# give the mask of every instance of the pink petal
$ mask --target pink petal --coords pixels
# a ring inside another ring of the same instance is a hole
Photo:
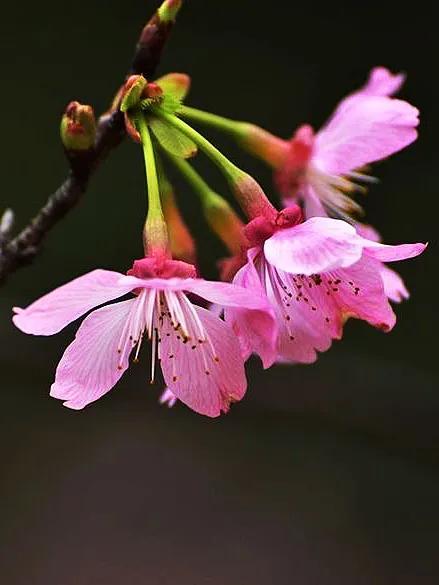
[[[264,312],[269,311],[269,307],[265,296],[262,292],[249,290],[243,286],[238,286],[233,283],[207,281],[200,279],[190,281],[185,287],[185,291],[193,293],[213,303],[227,307],[233,307],[247,309],[258,310]]]
[[[410,295],[402,279],[398,273],[382,264],[380,270],[386,296],[393,302],[398,303],[405,299],[408,299]],[[358,234],[364,238],[379,243],[381,240],[381,236],[372,226],[360,223],[356,223],[355,226]]]
[[[357,222],[354,224],[357,232],[361,237],[370,240],[374,242],[381,242],[382,240],[381,236],[377,230],[372,226],[368,224],[365,224]]]
[[[331,120],[351,106],[355,100],[366,96],[385,97],[391,96],[399,91],[405,81],[406,75],[401,73],[397,74],[393,74],[387,69],[383,67],[376,67],[370,71],[369,77],[365,85],[358,90],[350,94],[339,103],[330,120]]]
[[[406,77],[405,73],[392,74],[391,71],[384,67],[376,67],[371,70],[368,80],[365,85],[359,90],[352,95],[388,96],[394,95],[396,93],[400,90],[405,81]]]
[[[81,409],[100,398],[114,386],[128,367],[129,350],[119,353],[119,344],[124,326],[137,299],[130,300],[110,305],[97,310],[90,314],[83,322],[78,331],[75,339],[66,350],[57,368],[55,381],[51,389],[51,396],[65,401],[63,405],[76,410]]]
[[[35,335],[51,335],[57,333],[69,324],[93,308],[130,292],[133,288],[128,284],[121,284],[121,273],[104,270],[94,270],[58,288],[42,297],[24,309],[14,308],[16,313],[13,319],[14,324],[23,332]]]
[[[247,385],[244,368],[244,364],[240,351],[238,340],[229,326],[207,310],[193,306],[210,340],[200,344],[198,340],[194,340],[184,343],[178,339],[175,331],[169,325],[161,331],[161,364],[164,378],[169,389],[177,398],[198,413],[217,418],[222,412],[227,412],[231,403],[242,399],[245,393]]]
[[[363,96],[351,101],[350,105],[337,113],[321,131],[317,134],[313,162],[317,167],[326,172],[338,175],[347,173],[375,161],[380,160],[404,148],[417,138],[417,131],[419,111],[408,103],[404,101],[383,97]]]
[[[268,310],[262,311],[253,311],[243,310],[239,308],[227,308],[225,312],[225,321],[230,324],[239,340],[243,357],[246,361],[253,352],[261,357],[264,368],[270,367],[276,359],[276,343],[278,332],[276,317],[272,307],[267,303]],[[253,262],[252,254],[250,252],[248,263],[238,271],[234,279],[234,283],[245,288],[253,294],[262,295],[266,298],[266,295]]]
[[[361,319],[387,332],[395,325],[395,316],[385,295],[380,272],[380,263],[367,258],[347,268],[339,269],[320,275],[307,276],[287,274],[272,267],[268,267],[267,292],[276,310],[279,322],[278,360],[283,362],[312,363],[317,359],[317,352],[323,352],[330,348],[333,339],[341,339],[343,324],[350,317]]]
[[[342,320],[332,294],[327,296],[328,285],[323,276],[315,275],[310,277],[303,275],[292,275],[267,264],[265,281],[268,295],[276,312],[279,328],[279,334],[277,347],[278,353],[278,361],[298,363],[313,363],[317,358],[317,352],[323,352],[329,349],[334,338],[339,339],[342,333]]]
[[[396,272],[384,265],[381,265],[381,275],[386,296],[392,301],[396,303],[399,303],[409,298],[410,294],[406,287],[404,282],[400,275]]]
[[[298,289],[293,283],[292,276],[285,273],[280,273],[284,286],[289,286],[288,290],[293,295],[283,302],[279,300],[275,301],[273,296],[273,303],[276,307],[279,325],[279,334],[277,347],[278,353],[278,361],[309,364],[315,362],[318,356],[318,352],[326,352],[330,347],[333,339],[341,338],[342,324],[332,298],[321,295],[317,288],[312,292],[307,285],[313,283],[309,277],[304,277],[296,282],[304,289]],[[285,294],[284,289],[277,290],[279,294]],[[298,296],[304,290],[303,296]]]
[[[398,261],[415,257],[421,254],[425,251],[427,244],[420,243],[395,245],[386,245],[378,242],[374,242],[362,238],[365,254],[370,257],[383,262]]]
[[[267,261],[279,269],[289,273],[310,275],[328,271],[340,267],[345,267],[353,264],[361,258],[363,246],[362,240],[357,234],[354,227],[344,221],[323,217],[313,217],[300,225],[279,231],[266,241],[264,245],[264,251]]]
[[[308,184],[304,189],[303,197],[303,201],[305,214],[306,219],[314,217],[327,217],[328,214],[323,205],[320,199],[311,185]]]
[[[375,327],[387,332],[395,326],[396,318],[385,293],[381,273],[381,265],[377,262],[364,256],[358,263],[345,269],[340,269],[334,272],[332,292],[344,319],[352,317],[364,320]]]
[[[176,403],[178,399],[177,398],[169,389],[170,388],[165,388],[159,399],[159,404],[163,405],[167,404],[168,408],[172,408]]]

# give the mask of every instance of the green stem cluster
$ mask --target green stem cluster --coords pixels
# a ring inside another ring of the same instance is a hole
[[[180,131],[193,141],[222,171],[225,175],[227,179],[233,182],[243,175],[244,173],[203,136],[189,125],[178,117],[160,110],[157,113],[161,119]]]

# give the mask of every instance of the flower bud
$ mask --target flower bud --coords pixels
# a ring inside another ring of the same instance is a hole
[[[2,234],[6,234],[10,233],[13,227],[15,218],[14,215],[13,211],[10,209],[6,209],[0,218],[0,231]]]
[[[0,217],[0,246],[9,240],[9,238],[14,226],[15,217],[13,211],[10,209],[6,209]]]
[[[175,258],[193,264],[196,262],[196,248],[194,240],[177,206],[172,187],[165,193],[161,191],[163,211],[169,234],[169,243],[172,255]]]
[[[242,248],[246,247],[247,242],[243,232],[243,223],[231,206],[220,196],[215,193],[210,192],[208,197],[204,205],[204,214],[207,222],[212,230],[221,240],[228,249],[232,255],[240,253]]]
[[[163,91],[159,85],[157,83],[151,82],[152,83],[148,83],[146,87],[145,86],[144,94],[146,98],[154,101],[159,100],[163,95]]]
[[[72,101],[67,107],[61,121],[60,133],[63,144],[67,151],[85,151],[89,150],[94,146],[96,135],[96,122],[94,112],[92,107],[88,105],[83,105],[76,101]]]
[[[175,21],[177,15],[182,5],[182,0],[165,0],[159,8],[157,12],[160,22],[165,23],[169,23]]]

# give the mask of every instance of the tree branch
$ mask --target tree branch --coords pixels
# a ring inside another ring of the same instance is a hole
[[[50,231],[78,202],[86,191],[92,175],[113,149],[121,143],[125,136],[124,115],[117,109],[100,116],[94,147],[82,153],[67,153],[70,167],[68,176],[57,190],[49,196],[45,204],[25,228],[12,239],[11,234],[14,214],[8,209],[0,220],[0,283],[4,282],[9,275],[32,261],[40,253],[44,240]],[[143,74],[147,79],[153,76],[158,65],[165,45],[182,2],[182,0],[165,0],[161,6],[144,28],[140,36],[128,75],[133,74]]]

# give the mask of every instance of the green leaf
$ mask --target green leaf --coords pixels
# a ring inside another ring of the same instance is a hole
[[[195,156],[197,153],[197,147],[195,143],[184,134],[184,133],[165,122],[155,117],[151,117],[148,122],[151,129],[155,137],[163,148],[171,154],[177,157],[186,159]]]
[[[182,105],[180,100],[176,99],[173,95],[169,94],[164,94],[161,98],[160,102],[158,104],[157,99],[153,98],[147,98],[143,99],[140,103],[142,110],[152,112],[157,108],[169,114],[176,114],[180,109]]]
[[[191,83],[191,80],[189,76],[183,73],[170,73],[156,80],[155,82],[162,90],[165,95],[171,96],[180,103],[185,99],[189,91]]]
[[[120,107],[120,110],[125,114],[128,110],[137,107],[141,98],[142,94],[147,85],[147,81],[143,76],[139,75],[132,75],[124,86],[123,95]]]
[[[180,109],[183,103],[173,95],[168,93],[163,95],[162,101],[159,107],[165,112],[171,114],[177,114]]]

